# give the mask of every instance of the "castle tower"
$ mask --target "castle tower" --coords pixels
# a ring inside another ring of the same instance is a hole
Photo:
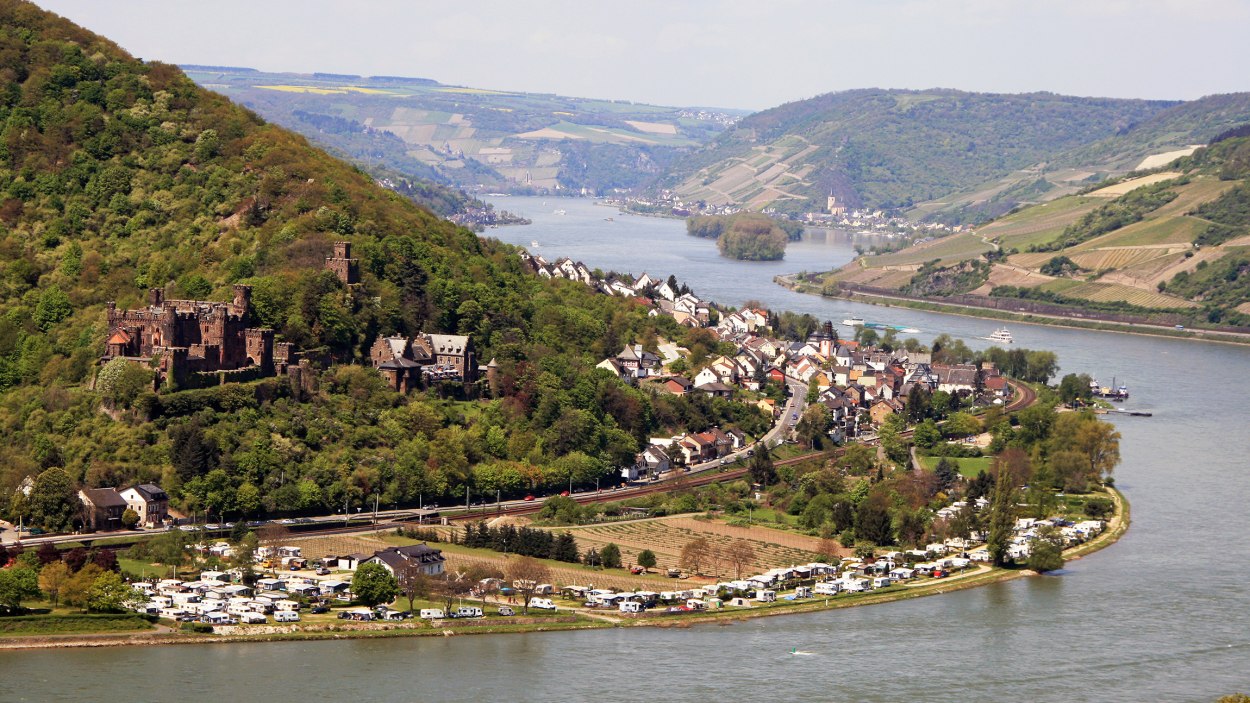
[[[333,256],[327,257],[325,267],[336,274],[340,281],[348,285],[359,283],[358,259],[351,258],[351,242],[340,241],[334,243],[334,251]]]
[[[230,314],[240,317],[247,317],[251,296],[251,285],[235,284],[233,287],[233,299],[231,305]]]
[[[253,365],[259,366],[265,375],[271,374],[274,366],[274,330],[267,328],[249,328],[244,331],[245,339],[245,350],[248,361]]]

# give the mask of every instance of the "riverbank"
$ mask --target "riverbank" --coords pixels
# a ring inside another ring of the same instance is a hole
[[[261,626],[253,629],[234,626],[214,634],[183,633],[162,628],[151,632],[0,637],[0,650],[264,642],[405,637],[442,637],[468,635],[549,632],[624,627],[682,628],[706,624],[726,625],[750,619],[883,604],[952,592],[1037,575],[1032,570],[995,568],[982,564],[944,579],[931,579],[858,594],[821,597],[792,602],[778,602],[724,610],[670,614],[656,612],[634,615],[577,608],[562,611],[569,614],[543,618],[518,616],[509,622],[490,621],[442,622],[409,621],[394,623],[349,623]],[[1094,539],[1064,552],[1065,560],[1076,560],[1112,545],[1126,533],[1131,521],[1129,501],[1115,488],[1107,488],[1117,509],[1104,532]]]
[[[842,299],[886,307],[902,308],[956,315],[973,318],[1015,322],[1045,326],[1116,332],[1121,333],[1242,345],[1250,345],[1250,334],[1209,331],[1191,328],[1179,329],[1172,327],[1098,320],[1033,313],[1020,313],[967,305],[916,300],[873,293],[848,292],[840,296],[826,296],[818,286],[796,280],[796,274],[786,274],[774,277],[775,283],[795,292],[814,295],[827,299]]]

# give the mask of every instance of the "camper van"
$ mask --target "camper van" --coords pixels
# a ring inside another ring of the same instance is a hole
[[[294,610],[276,610],[274,613],[274,618],[275,622],[298,622],[300,619],[299,613]]]
[[[419,614],[420,618],[425,619],[445,619],[445,612],[441,609],[434,608],[432,609],[420,609]]]
[[[454,614],[454,617],[459,618],[475,618],[484,617],[483,611],[480,607],[462,606],[457,608]]]
[[[243,612],[238,615],[240,622],[244,624],[263,624],[267,622],[267,618],[263,613],[253,612]]]
[[[813,590],[816,595],[836,595],[840,590],[839,584],[835,582],[819,582],[814,585]]]
[[[623,613],[641,613],[645,609],[643,604],[639,602],[629,601],[624,601],[619,604],[619,611]]]
[[[532,598],[529,603],[530,607],[542,610],[551,610],[553,611],[557,609],[555,604],[551,599],[543,598]]]
[[[756,591],[755,600],[758,602],[775,602],[777,599],[777,591],[770,589],[759,589]]]
[[[534,594],[539,595],[549,595],[554,592],[554,588],[552,584],[538,584],[535,588]]]

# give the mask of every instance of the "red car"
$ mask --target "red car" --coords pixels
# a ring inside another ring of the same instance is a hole
[[[523,499],[526,501],[534,501],[535,497],[532,495],[528,495]]]
[[[563,491],[559,494],[563,497],[567,497],[570,495],[568,491],[566,489],[565,491]]]

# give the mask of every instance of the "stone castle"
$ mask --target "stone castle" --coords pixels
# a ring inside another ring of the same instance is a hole
[[[163,288],[150,289],[148,307],[134,310],[119,310],[112,301],[108,305],[108,337],[102,363],[118,357],[143,363],[156,358],[158,384],[171,380],[178,386],[201,385],[192,382],[196,374],[210,374],[218,372],[249,372],[234,374],[251,378],[287,373],[289,367],[299,363],[292,343],[275,342],[273,329],[252,326],[250,308],[251,286],[234,285],[232,301],[225,302],[165,299]]]

